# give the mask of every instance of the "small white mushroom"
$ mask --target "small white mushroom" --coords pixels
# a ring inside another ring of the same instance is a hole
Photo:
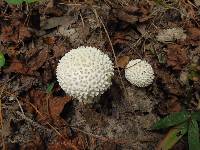
[[[145,87],[149,85],[153,82],[154,77],[154,73],[153,69],[149,63],[144,60],[138,59],[134,59],[136,60],[131,60],[127,65],[125,69],[125,76],[128,81],[134,85],[140,87]]]
[[[86,47],[82,46],[75,49],[73,49],[69,52],[64,55],[59,62],[57,68],[56,73],[59,84],[64,91],[71,96],[78,99],[79,101],[83,101],[85,103],[92,103],[93,98],[99,95],[100,95],[109,88],[112,83],[111,84],[111,79],[114,74],[113,64],[109,57],[101,51],[99,49],[92,47]]]

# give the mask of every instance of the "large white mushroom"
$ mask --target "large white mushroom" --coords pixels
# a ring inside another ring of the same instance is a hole
[[[154,73],[153,69],[149,63],[147,61],[139,59],[134,59],[136,60],[131,60],[127,65],[125,69],[125,76],[128,81],[134,85],[140,87],[145,87],[149,85],[153,82],[154,77]]]
[[[79,101],[83,101],[85,103],[92,103],[93,98],[101,94],[110,87],[111,83],[111,79],[114,74],[113,64],[109,57],[101,51],[99,49],[92,47],[86,47],[82,46],[75,49],[73,49],[69,52],[64,55],[59,62],[57,68],[56,73],[59,84],[64,91],[71,96],[78,99]]]

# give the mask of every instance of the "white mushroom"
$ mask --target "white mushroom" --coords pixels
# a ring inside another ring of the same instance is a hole
[[[59,62],[57,68],[56,73],[59,84],[64,91],[71,96],[78,99],[79,101],[83,101],[85,103],[93,103],[92,99],[97,96],[101,94],[110,87],[111,83],[111,79],[114,74],[113,64],[109,57],[98,49],[93,47],[86,47],[82,46],[75,49],[73,49],[69,52],[64,55]]]
[[[125,76],[128,81],[134,85],[140,87],[145,87],[149,85],[153,82],[154,77],[154,73],[153,69],[149,63],[144,60],[138,59],[134,59],[136,60],[131,60],[127,65],[125,69]]]

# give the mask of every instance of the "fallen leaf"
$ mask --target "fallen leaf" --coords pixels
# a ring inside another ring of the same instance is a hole
[[[159,71],[155,74],[157,74],[157,77],[161,79],[162,87],[162,91],[163,89],[166,94],[170,94],[180,96],[184,94],[183,91],[183,90],[180,84],[177,80],[177,79],[174,75],[169,73],[165,70],[164,69],[162,70],[161,68],[157,68],[156,71]]]
[[[31,35],[27,27],[23,25],[18,25],[18,23],[14,24],[10,25],[12,26],[6,26],[2,28],[2,34],[0,36],[0,40],[4,42],[13,42],[18,43],[16,42],[22,41],[27,38],[31,37]]]
[[[46,49],[42,49],[38,54],[36,57],[31,58],[31,59],[28,63],[27,65],[31,68],[31,71],[34,71],[40,68],[46,61],[48,57],[48,50]]]
[[[56,44],[58,45],[54,45],[52,48],[54,53],[53,56],[53,58],[58,58],[62,56],[67,52],[68,52],[68,51],[64,45],[62,44]]]
[[[65,36],[70,40],[70,43],[76,47],[76,46],[84,44],[84,42],[86,38],[89,33],[89,27],[88,29],[86,25],[84,29],[82,27],[72,28],[68,29],[68,26],[62,25],[64,26],[60,26],[58,29],[58,33],[56,34],[60,35]]]
[[[172,96],[169,98],[168,111],[167,109],[168,113],[175,112],[180,112],[182,109],[180,102],[179,102],[177,97],[176,96]]]
[[[74,23],[76,19],[69,16],[64,16],[62,17],[54,17],[41,21],[41,24],[40,25],[42,30],[46,30],[51,29],[57,27],[61,25],[66,25],[64,26],[68,27],[73,23]]]
[[[3,26],[0,36],[0,40],[3,42],[11,42],[9,41],[17,42],[18,41],[18,37],[16,33],[14,33],[13,28],[10,26],[5,26],[4,28]]]
[[[198,16],[198,14],[196,10],[195,11],[196,7],[194,7],[194,4],[193,4],[187,0],[181,0],[180,6],[183,11],[188,15],[186,16],[195,20]]]
[[[127,22],[133,24],[137,22],[138,21],[138,17],[133,15],[131,15],[127,13],[124,11],[120,10],[116,10],[115,14],[116,13],[117,13],[117,17],[119,20]]]
[[[187,51],[183,46],[175,44],[170,44],[169,46],[168,44],[167,53],[167,64],[173,68],[175,70],[182,70],[182,69],[189,61]]]
[[[43,72],[41,74],[43,83],[46,84],[52,81],[54,74],[53,73],[53,69],[51,63],[50,64],[47,60],[47,62],[45,62],[45,64],[41,67],[44,68]]]
[[[198,46],[199,46],[200,42],[200,30],[197,28],[188,28],[187,31],[187,39],[186,39],[184,44],[188,44],[186,45],[190,44],[194,45],[195,47],[195,45]]]
[[[25,57],[26,61],[28,61],[41,50],[39,49],[38,49],[34,47],[29,49],[25,52]]]
[[[29,74],[30,72],[29,73],[30,68],[26,67],[23,62],[19,61],[19,60],[14,58],[11,62],[10,66],[9,67],[4,69],[3,71],[6,73],[13,73],[14,71],[14,73]]]
[[[27,38],[30,38],[31,36],[31,34],[27,27],[26,27],[22,25],[22,27],[20,24],[18,36],[18,40],[23,40]]]
[[[59,120],[63,119],[60,117],[60,113],[61,113],[66,103],[68,103],[71,99],[71,97],[67,96],[63,96],[65,97],[58,97],[50,98],[49,101],[49,109],[50,117],[53,119],[54,123],[54,124],[58,125],[58,123],[62,122]],[[63,123],[63,120],[62,121]]]
[[[42,123],[45,124],[48,120],[48,122],[52,122],[57,126],[61,126],[65,124],[64,120],[60,117],[60,113],[61,113],[66,103],[68,103],[71,99],[72,98],[68,96],[60,97],[53,97],[53,95],[51,94],[47,94],[45,91],[35,90],[34,89],[30,91],[30,100],[34,106],[35,106],[42,115],[42,116],[38,114],[37,116],[37,120]]]
[[[137,4],[139,5],[132,5],[126,6],[121,9],[114,9],[113,12],[114,14],[117,18],[118,19],[131,24],[134,24],[139,21],[139,22],[143,22],[149,20],[151,17],[150,13],[151,7],[151,6],[145,3],[145,5],[142,3]]]
[[[56,41],[55,37],[51,36],[50,37],[46,37],[43,39],[44,43],[48,44],[49,45],[53,45]]]
[[[186,38],[186,34],[185,34],[183,29],[181,28],[169,28],[171,29],[167,29],[160,31],[156,37],[158,41],[163,42],[171,42],[177,40],[185,40]]]
[[[117,67],[124,68],[125,68],[128,63],[130,58],[128,57],[130,56],[122,56],[118,58],[117,59]]]
[[[133,6],[128,6],[124,7],[121,9],[113,9],[114,16],[115,14],[116,16],[119,20],[120,20],[133,24],[137,22],[138,20],[138,16],[132,14],[135,13],[140,10],[139,9],[136,5],[131,5]]]

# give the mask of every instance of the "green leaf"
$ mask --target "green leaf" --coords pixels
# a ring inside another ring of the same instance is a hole
[[[51,93],[55,84],[55,82],[53,82],[47,85],[47,90],[46,91],[47,93]]]
[[[40,0],[5,0],[8,4],[19,5],[23,3],[24,2],[28,3],[32,3]]]
[[[197,121],[200,121],[200,112],[192,112],[191,116],[192,118],[193,119]]]
[[[161,141],[157,147],[157,150],[170,150],[183,136],[187,133],[188,129],[188,122],[184,122],[184,123],[177,126],[169,130],[169,131],[162,141]]]
[[[173,113],[162,119],[161,119],[153,125],[152,129],[157,129],[166,128],[177,125],[181,123],[187,121],[190,116],[190,114],[189,113],[184,111],[185,112],[179,112]]]
[[[188,138],[189,150],[199,150],[200,148],[199,134],[199,130],[197,121],[193,119],[192,118],[189,124],[188,133]]]
[[[0,54],[0,68],[4,66],[5,64],[5,58],[3,53],[1,51]]]

